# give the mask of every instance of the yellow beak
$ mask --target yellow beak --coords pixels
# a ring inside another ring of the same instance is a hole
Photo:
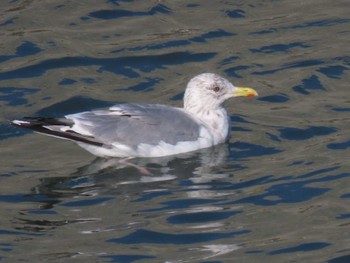
[[[258,96],[258,94],[254,89],[246,87],[236,87],[236,90],[233,92],[234,96],[248,96],[246,97]]]

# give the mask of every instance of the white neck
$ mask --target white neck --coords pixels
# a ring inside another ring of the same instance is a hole
[[[206,127],[212,136],[213,142],[215,144],[225,142],[229,134],[229,129],[230,125],[229,121],[229,117],[225,109],[221,106],[214,108],[192,107],[185,107],[185,111],[191,115],[196,119],[200,120],[202,124]]]

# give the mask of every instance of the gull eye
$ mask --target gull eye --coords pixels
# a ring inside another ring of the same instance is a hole
[[[220,91],[220,87],[218,86],[214,86],[212,90],[215,92],[219,92]]]

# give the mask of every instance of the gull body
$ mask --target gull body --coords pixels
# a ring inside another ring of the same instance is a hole
[[[12,121],[13,125],[31,129],[40,133],[74,141],[80,146],[95,155],[101,157],[160,157],[193,151],[222,143],[228,139],[230,127],[229,116],[223,106],[223,102],[232,97],[245,96],[257,96],[257,92],[250,88],[236,87],[226,79],[214,73],[203,73],[191,79],[188,84],[184,96],[184,108],[173,107],[159,104],[121,104],[115,105],[106,110],[96,110],[67,115],[58,119],[43,117],[26,117],[21,120]]]

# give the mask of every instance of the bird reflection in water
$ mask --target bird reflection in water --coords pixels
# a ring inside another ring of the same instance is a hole
[[[172,156],[153,158],[136,158],[128,160],[128,163],[119,162],[118,158],[112,159],[97,158],[89,164],[79,168],[68,177],[54,177],[42,178],[40,185],[34,188],[36,193],[56,195],[79,194],[90,192],[92,194],[109,193],[121,190],[121,185],[125,188],[123,192],[127,190],[131,192],[139,191],[142,184],[162,182],[176,180],[190,180],[192,183],[191,189],[200,188],[204,188],[204,184],[216,179],[228,177],[229,175],[218,171],[225,165],[229,152],[227,144],[221,144],[216,146],[193,152]],[[195,197],[204,194],[205,190],[201,191],[189,191],[188,195]],[[145,168],[149,172],[145,174],[142,172]]]

